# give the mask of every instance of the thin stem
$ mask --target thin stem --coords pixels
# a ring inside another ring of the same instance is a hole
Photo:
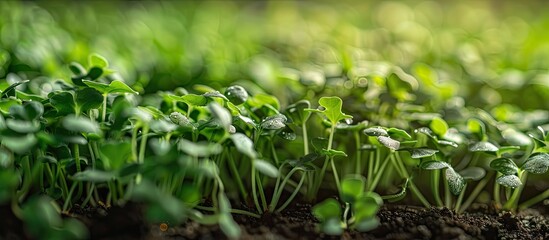
[[[356,174],[360,174],[361,172],[361,162],[360,164],[361,159],[360,140],[360,135],[358,131],[354,131],[353,134],[355,139],[356,155],[356,159],[355,172]]]
[[[446,178],[443,178],[444,184],[444,192],[445,200],[444,198],[445,205],[447,208],[451,208],[452,204],[452,198],[451,193],[449,188],[449,184]],[[448,171],[447,169],[446,171]]]
[[[431,205],[421,192],[419,190],[413,181],[414,180],[410,180],[409,183],[410,188],[412,192],[420,201],[424,206],[428,208],[432,206]],[[407,171],[405,166],[404,165],[399,153],[395,153],[397,164],[403,174],[403,178],[410,179],[410,176]]]
[[[480,181],[476,186],[472,193],[471,193],[467,199],[463,204],[459,212],[464,212],[473,202],[484,188],[488,182],[493,176],[494,175],[494,171],[490,171],[487,176]]]
[[[266,201],[265,193],[264,192],[263,188],[263,184],[261,180],[259,175],[257,173],[256,177],[258,185],[259,193],[261,201],[263,208],[263,209],[267,210],[268,208]]]
[[[276,191],[273,196],[270,203],[269,210],[272,211],[275,209],[277,204],[286,184],[291,177],[298,169],[299,168],[293,168],[286,176],[282,182],[275,190]]]
[[[251,171],[251,175],[252,195],[254,202],[255,205],[258,212],[258,213],[262,213],[263,212],[260,206],[259,201],[257,196],[256,185],[256,177],[255,179],[256,171],[253,162],[254,161],[250,161],[252,162]]]
[[[393,152],[390,152],[384,160],[379,170],[373,180],[372,184],[369,186],[368,191],[374,191],[377,185],[381,178],[381,175],[383,175],[383,172],[389,162],[389,158],[392,156]]]
[[[228,156],[228,158],[229,166],[234,176],[233,176],[237,183],[239,189],[241,193],[244,200],[246,200],[248,196],[248,192],[246,191],[243,183],[237,168],[233,157],[230,153],[226,155]]]
[[[368,171],[367,180],[367,188],[369,189],[371,182],[373,178],[374,164],[375,159],[374,158],[374,151],[370,151],[369,155],[368,164],[368,168],[367,173]]]
[[[305,120],[302,124],[303,141],[304,149],[304,155],[308,155],[309,153],[309,148],[308,137],[306,124]]]
[[[69,205],[71,201],[72,195],[77,185],[75,184],[73,184],[70,190],[67,198],[64,203],[63,208],[63,212],[67,212]]]
[[[464,185],[463,189],[459,195],[455,205],[454,211],[459,213],[459,212],[464,195],[466,191],[467,185],[467,183],[465,183],[465,187]]]
[[[279,213],[287,207],[293,200],[299,191],[305,179],[306,173],[303,173],[303,174],[300,181],[298,185],[294,190],[292,194],[290,196],[280,208],[276,210],[276,213]]]
[[[136,124],[133,129],[131,138],[132,154],[132,159],[133,161],[137,161],[138,160],[137,145],[137,137],[139,126],[140,128],[139,124]]]
[[[340,195],[342,194],[340,181],[339,178],[335,165],[333,157],[330,157],[330,161],[333,173],[333,175],[336,185],[338,192]]]
[[[272,140],[272,139],[269,140],[270,144],[272,156],[275,162],[275,166],[279,167],[279,161],[276,151],[274,144]]]
[[[438,207],[440,207],[444,206],[443,202],[440,196],[439,190],[440,176],[440,170],[433,170],[432,173],[431,188],[433,191],[433,195],[435,199],[435,201]]]
[[[501,196],[500,189],[501,191],[501,186],[495,182],[494,183],[494,187],[493,194],[494,200],[497,205],[497,206],[501,206]],[[502,174],[498,172],[496,176],[496,179]]]
[[[376,148],[376,155],[374,169],[374,173],[377,174],[379,170],[380,166],[380,155],[381,153],[379,148]]]
[[[549,189],[546,190],[540,194],[526,201],[519,205],[519,209],[523,210],[524,209],[531,207],[533,205],[546,199],[549,198]]]
[[[103,94],[103,98],[102,113],[102,122],[105,122],[106,118],[107,101],[107,98],[108,94]]]
[[[521,194],[525,184],[526,184],[526,181],[528,172],[521,170],[519,170],[518,175],[522,183],[518,188],[514,190],[512,195],[510,199],[507,201],[503,207],[505,209],[510,210],[515,209],[517,205]]]

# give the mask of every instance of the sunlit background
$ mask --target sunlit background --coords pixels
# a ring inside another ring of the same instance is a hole
[[[7,79],[7,83],[25,79],[50,78],[70,80],[70,72],[67,66],[72,61],[86,63],[90,53],[98,53],[108,59],[116,77],[122,79],[143,93],[174,89],[178,86],[189,88],[195,84],[206,84],[216,88],[225,87],[236,81],[254,91],[264,91],[293,100],[292,92],[301,92],[292,88],[312,88],[329,84],[350,88],[372,80],[372,76],[383,75],[389,67],[396,66],[415,78],[426,91],[438,91],[437,96],[448,99],[458,95],[463,96],[467,104],[480,107],[490,107],[506,103],[526,109],[545,108],[549,107],[549,16],[544,1],[515,2],[511,1],[331,1],[277,1],[255,2],[250,1],[158,2],[100,2],[83,3],[47,2],[0,2],[0,79]]]

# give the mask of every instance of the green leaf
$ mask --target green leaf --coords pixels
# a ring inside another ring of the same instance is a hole
[[[137,94],[139,93],[135,91],[128,86],[123,82],[119,80],[115,80],[108,84],[97,82],[85,80],[83,80],[83,83],[90,87],[95,89],[103,94],[120,93],[128,93]]]
[[[412,149],[405,149],[411,153],[411,157],[416,159],[421,158],[429,157],[435,155],[435,154],[440,151],[437,150],[425,148],[416,148]]]
[[[241,230],[238,224],[235,222],[230,214],[223,214],[219,216],[219,225],[221,229],[226,236],[231,239],[237,239],[239,238],[241,234]]]
[[[7,118],[6,123],[7,128],[19,133],[33,133],[39,131],[41,126],[39,122],[37,121],[28,121],[12,119],[8,119]]]
[[[354,131],[358,131],[362,130],[367,127],[368,123],[368,121],[363,121],[356,124],[352,125],[345,123],[341,123],[341,122],[336,125],[336,129],[339,130]]]
[[[216,102],[212,102],[208,105],[208,109],[210,110],[212,117],[216,119],[226,131],[229,131],[232,121],[232,117],[230,113],[227,109],[224,108]]]
[[[364,134],[370,136],[374,137],[381,136],[388,136],[388,132],[384,129],[380,127],[370,127],[372,128],[368,128],[363,131]]]
[[[254,167],[260,172],[270,177],[275,178],[277,177],[279,173],[277,168],[275,166],[268,162],[263,160],[257,159],[255,159],[254,162]]]
[[[12,154],[7,151],[6,149],[0,148],[0,169],[5,169],[11,167],[13,163],[13,159]]]
[[[270,116],[265,118],[260,124],[261,128],[269,130],[277,130],[285,127],[286,126],[285,124],[287,120],[286,116],[285,116],[282,114],[275,114],[277,115]]]
[[[49,95],[49,100],[52,105],[57,111],[59,115],[64,115],[71,114],[75,113],[75,103],[74,98],[72,94],[68,92],[60,92],[60,93]]]
[[[497,183],[506,187],[512,188],[516,188],[522,185],[522,183],[519,178],[515,175],[503,175],[499,177],[496,180]]]
[[[99,78],[103,75],[104,72],[102,68],[98,67],[91,67],[88,72],[85,78],[92,80],[95,80]],[[88,80],[79,81],[78,78],[72,78],[74,84],[81,86],[80,82],[85,83],[83,82]]]
[[[474,167],[469,167],[460,171],[459,173],[463,178],[465,180],[472,180],[477,181],[483,178],[486,174],[486,170],[485,170],[482,168],[472,166]]]
[[[429,170],[435,170],[442,169],[450,167],[450,166],[447,162],[432,160],[428,161],[425,161],[421,163],[419,167],[422,169]]]
[[[522,170],[523,169],[528,172],[536,174],[541,174],[546,173],[549,167],[549,154],[547,153],[535,153],[531,155],[530,155],[528,159],[526,160],[522,166]]]
[[[321,113],[326,116],[327,119],[334,125],[338,123],[339,121],[352,118],[352,116],[350,115],[344,114],[342,111],[342,102],[341,98],[337,97],[323,97],[319,99],[319,104],[325,109],[323,110],[315,110],[311,109],[311,111],[313,111]]]
[[[342,193],[341,198],[344,202],[351,203],[353,203],[359,199],[363,194],[365,187],[365,183],[366,181],[364,177],[360,175],[356,175],[354,176],[350,176],[345,178],[341,183],[341,189]]]
[[[414,130],[415,133],[419,133],[427,136],[431,138],[437,138],[433,135],[434,133],[430,128],[424,127],[422,127]]]
[[[23,154],[32,149],[37,142],[37,139],[34,134],[25,134],[27,135],[19,136],[2,136],[1,140],[0,140],[3,145],[12,151],[19,154]]]
[[[103,95],[98,91],[92,88],[87,87],[76,92],[76,106],[77,104],[80,111],[81,112],[86,112],[91,109],[97,109],[102,106],[103,99]]]
[[[22,103],[20,99],[9,98],[7,99],[0,99],[0,112],[7,115],[12,107],[17,106]]]
[[[124,164],[130,161],[132,152],[132,147],[130,142],[125,141],[121,142],[110,142],[104,143],[100,145],[99,150],[103,164],[107,170],[117,170],[121,168]]]
[[[490,163],[490,167],[495,170],[505,175],[510,175],[518,173],[518,168],[517,166],[511,159],[507,158],[497,158],[499,159],[492,160]]]
[[[80,64],[76,62],[71,62],[69,65],[69,69],[74,75],[79,76],[77,77],[84,76],[86,73],[86,69]]]
[[[390,149],[394,151],[398,150],[400,146],[400,142],[399,142],[388,137],[382,136],[377,137],[377,139],[381,144]]]
[[[185,183],[181,185],[180,189],[179,198],[186,204],[190,206],[196,206],[202,200],[202,196],[200,190],[196,185],[188,183]],[[220,194],[220,199],[222,195],[224,196],[224,195],[225,194]],[[225,201],[226,199],[227,201],[229,200],[225,197]],[[229,206],[230,208],[230,203]]]
[[[360,221],[374,217],[375,217],[380,207],[383,203],[383,199],[375,192],[367,192],[357,200],[354,206],[354,214],[356,221]]]
[[[469,147],[469,151],[474,152],[494,152],[498,151],[498,147],[489,142],[484,141],[480,141],[475,143],[470,146]]]
[[[274,110],[276,110],[280,109],[280,105],[279,100],[275,97],[274,96],[262,93],[259,93],[248,99],[248,104],[253,107],[263,107],[267,105],[271,106]]]
[[[480,139],[484,139],[486,128],[484,123],[480,120],[475,118],[472,118],[468,120],[467,125],[469,132],[470,132],[477,135]]]
[[[354,227],[357,231],[364,232],[370,231],[378,227],[380,224],[379,220],[375,217],[371,217],[371,218],[362,219],[361,221],[357,221],[354,225]]]
[[[67,115],[69,116],[64,117],[62,123],[63,127],[68,130],[71,131],[75,132],[92,133],[101,133],[101,130],[98,123],[89,119],[85,117],[72,115]]]
[[[221,153],[223,149],[221,145],[217,143],[203,142],[192,142],[185,139],[181,138],[177,146],[179,150],[191,156],[200,157],[205,157]]]
[[[227,97],[224,97],[226,96],[222,94],[218,91],[210,91],[212,92],[207,92],[203,94],[204,97],[213,98],[220,98],[224,100],[229,101]]]
[[[439,140],[438,139],[437,144],[446,146],[450,146],[456,148],[458,147],[458,144],[452,141],[443,140]]]
[[[252,159],[256,159],[257,157],[257,153],[254,148],[252,140],[250,139],[245,135],[241,133],[235,133],[230,136],[230,137],[233,142],[233,143],[239,152],[247,156]]]
[[[92,67],[107,68],[109,65],[107,60],[103,57],[98,54],[94,54],[96,53],[89,55],[88,62],[89,66]]]
[[[311,114],[312,113],[304,110],[310,108],[310,102],[307,100],[301,100],[289,106],[286,109],[286,114],[295,124],[300,125],[307,121],[309,118]]]
[[[91,170],[83,170],[85,171],[75,173],[72,177],[73,180],[77,181],[81,181],[99,183],[108,182],[114,180],[116,176],[114,173],[97,170],[93,170],[89,169]]]
[[[528,146],[532,144],[532,139],[525,134],[516,130],[511,128],[506,129],[502,131],[502,136],[506,139],[509,144],[519,146]]]
[[[340,220],[337,218],[330,218],[325,221],[320,225],[321,231],[328,235],[340,235],[343,233],[343,229]]]
[[[16,87],[17,87],[22,84],[28,83],[31,80],[24,80],[12,84],[1,92],[0,97],[1,98],[5,98],[9,96],[15,96],[15,91]]]
[[[430,127],[433,132],[439,136],[444,136],[448,130],[448,125],[446,122],[446,121],[439,117],[433,118],[430,124]]]
[[[178,112],[172,112],[169,117],[172,122],[177,125],[187,127],[187,126],[191,126],[191,121],[184,115]]]
[[[335,199],[329,198],[320,203],[316,204],[312,209],[312,213],[313,213],[315,217],[321,221],[325,221],[331,218],[334,218],[339,219],[341,216],[341,209],[340,205]]]
[[[404,130],[396,128],[389,128],[387,131],[388,135],[392,138],[400,138],[409,140],[413,138]]]
[[[449,188],[451,193],[455,195],[459,195],[464,188],[465,186],[465,182],[463,177],[459,174],[453,169],[453,168],[449,167],[445,170],[445,177],[448,183]]]
[[[237,85],[235,85],[228,87],[225,91],[225,95],[228,99],[231,102],[236,105],[239,105],[247,101],[247,100],[249,96],[246,90],[241,86]]]
[[[169,97],[176,101],[181,101],[186,103],[191,106],[206,106],[210,101],[208,98],[202,95],[190,94],[186,94],[188,95],[180,96],[170,95]]]

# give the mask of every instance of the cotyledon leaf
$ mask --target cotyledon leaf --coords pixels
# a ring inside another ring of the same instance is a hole
[[[547,172],[547,171],[549,167],[549,154],[547,153],[534,153],[526,160],[522,166],[522,169],[531,173],[540,174]]]
[[[505,175],[498,177],[496,180],[497,183],[506,187],[515,188],[519,187],[522,184],[518,176],[514,175]]]

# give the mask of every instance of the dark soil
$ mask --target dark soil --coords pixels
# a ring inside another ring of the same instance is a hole
[[[260,219],[239,215],[234,216],[235,220],[242,226],[242,239],[525,239],[529,240],[540,239],[549,239],[549,219],[545,208],[527,210],[514,215],[507,212],[498,212],[494,208],[483,205],[473,206],[469,212],[464,214],[457,214],[446,208],[432,208],[428,209],[410,206],[394,205],[385,205],[378,214],[381,224],[377,229],[367,233],[362,233],[354,231],[347,231],[341,236],[329,236],[316,232],[317,221],[311,213],[311,206],[306,204],[298,204],[278,215],[268,215]],[[89,227],[92,239],[227,239],[217,225],[205,226],[190,222],[177,226],[170,226],[166,229],[162,229],[160,224],[149,224],[143,219],[142,205],[128,204],[124,208],[114,207],[107,210],[102,208],[90,209],[76,209],[72,215],[67,217],[75,217],[79,219]],[[14,218],[7,207],[1,207],[2,221],[0,225],[0,239],[28,239],[21,227],[21,223]]]

